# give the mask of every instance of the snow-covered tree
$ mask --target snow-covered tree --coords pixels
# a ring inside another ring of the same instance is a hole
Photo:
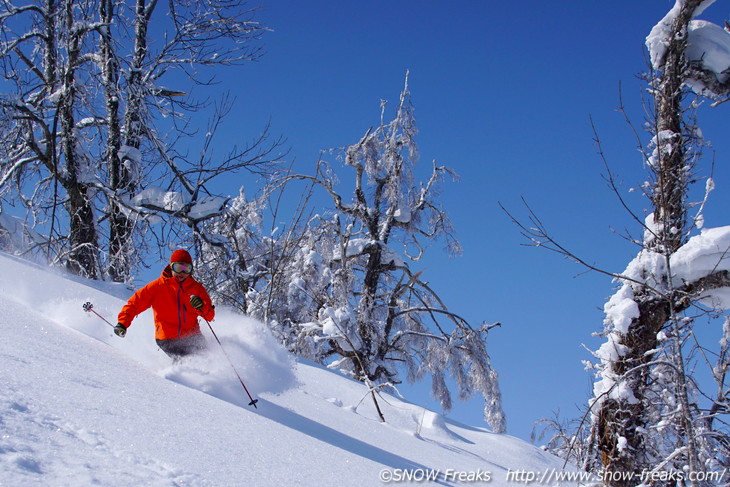
[[[728,228],[706,229],[692,238],[693,232],[702,225],[701,214],[690,219],[689,188],[698,159],[701,137],[688,112],[687,97],[692,97],[691,89],[704,96],[722,97],[727,94],[724,71],[730,66],[730,35],[718,27],[703,21],[693,20],[713,1],[679,0],[665,18],[654,27],[647,39],[654,71],[650,79],[654,105],[654,122],[651,126],[652,138],[646,164],[652,177],[645,187],[652,206],[645,223],[642,250],[619,278],[620,289],[606,304],[605,342],[596,353],[598,376],[591,408],[594,424],[593,440],[601,457],[602,468],[607,471],[635,473],[638,480],[642,472],[667,470],[702,472],[728,465],[727,432],[713,429],[717,416],[708,417],[700,405],[700,392],[689,358],[694,349],[693,326],[701,310],[723,311],[728,303],[717,299],[730,285]],[[722,394],[713,402],[717,407],[726,408],[725,387],[718,381]],[[636,481],[627,478],[611,481],[611,485],[634,485]],[[724,56],[724,66],[717,70],[718,54]],[[714,187],[709,179],[707,193]]]
[[[730,35],[718,26],[696,19],[714,0],[677,0],[673,8],[652,30],[646,40],[653,69],[648,77],[652,116],[646,127],[652,136],[645,154],[645,165],[651,177],[642,187],[651,205],[645,219],[632,212],[631,217],[641,224],[640,252],[622,273],[610,273],[586,262],[557,242],[531,209],[530,226],[515,220],[535,244],[567,256],[581,264],[613,276],[620,286],[604,307],[606,316],[601,336],[606,340],[594,353],[597,363],[589,365],[597,374],[587,416],[591,434],[580,432],[570,440],[583,444],[566,446],[559,427],[555,445],[568,458],[580,458],[586,469],[603,474],[604,483],[615,486],[652,485],[712,485],[719,477],[690,476],[689,473],[721,472],[730,465],[730,431],[727,420],[729,391],[725,380],[728,363],[727,319],[720,319],[730,305],[730,227],[704,228],[703,210],[715,183],[708,177],[701,204],[690,202],[692,183],[700,179],[695,175],[704,143],[694,118],[703,96],[722,103],[728,95],[727,74],[730,64]],[[704,320],[716,326],[719,348],[699,338],[695,325]],[[630,207],[622,197],[611,169],[607,179],[626,209]]]
[[[43,3],[18,6],[8,3],[3,4],[0,18],[3,34],[0,52],[6,85],[12,85],[15,91],[2,96],[2,143],[8,146],[3,152],[9,157],[2,159],[1,187],[5,190],[11,186],[29,188],[17,198],[23,203],[32,201],[33,211],[50,219],[49,240],[65,239],[64,261],[76,272],[97,276],[98,264],[97,258],[98,236],[92,204],[93,192],[88,172],[94,161],[85,150],[87,141],[82,131],[88,115],[84,105],[86,98],[83,86],[89,79],[84,67],[90,63],[85,48],[97,25],[90,22],[79,22],[75,4],[49,0]],[[64,208],[68,217],[66,229],[59,229],[55,215]]]
[[[196,242],[199,247],[196,269],[196,278],[205,284],[215,302],[219,304],[226,305],[245,313],[250,312],[248,295],[267,283],[270,273],[263,256],[267,253],[267,244],[269,240],[261,237],[262,210],[263,204],[262,199],[249,201],[241,188],[239,195],[232,199],[221,214],[204,222],[201,227]]]
[[[130,279],[134,266],[139,264],[146,239],[140,235],[158,217],[181,224],[187,231],[206,216],[199,212],[201,206],[212,209],[206,187],[211,179],[263,164],[276,143],[264,148],[267,133],[242,149],[233,147],[228,154],[215,153],[210,146],[215,129],[199,137],[200,151],[191,150],[193,136],[201,127],[193,126],[191,114],[211,108],[184,93],[191,87],[209,85],[206,68],[235,65],[259,57],[257,41],[265,29],[252,19],[255,9],[247,8],[242,0],[226,2],[195,0],[162,4],[156,1],[114,2],[107,0],[47,0],[33,3],[4,2],[0,10],[3,38],[0,42],[4,94],[0,97],[0,127],[5,156],[0,165],[0,190],[6,200],[28,207],[29,223],[47,235],[48,254],[80,274],[122,281]],[[225,99],[214,107],[213,124],[220,124],[220,115],[231,107]],[[165,88],[163,81],[173,84],[179,89]],[[189,153],[201,154],[192,160]]]
[[[456,313],[449,310],[419,272],[410,267],[422,257],[430,242],[442,238],[453,253],[460,250],[447,215],[436,197],[437,182],[452,173],[446,167],[434,165],[430,178],[425,183],[415,184],[414,169],[417,156],[416,127],[407,79],[392,122],[385,121],[386,106],[383,102],[380,127],[368,130],[358,142],[342,150],[344,169],[350,173],[352,185],[343,190],[330,166],[320,158],[315,176],[297,175],[289,178],[312,182],[331,197],[333,210],[313,215],[296,235],[297,246],[276,246],[278,252],[291,256],[287,265],[281,269],[269,290],[275,297],[262,307],[277,333],[293,351],[349,373],[355,378],[372,385],[396,385],[405,379],[412,382],[431,374],[434,395],[448,411],[452,401],[446,378],[451,375],[462,399],[479,392],[485,399],[485,418],[495,431],[505,431],[505,424],[496,372],[492,369],[486,347],[486,339],[490,324],[474,327]]]

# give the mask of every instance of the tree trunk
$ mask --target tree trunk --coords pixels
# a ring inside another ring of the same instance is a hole
[[[628,347],[628,353],[610,364],[610,372],[620,379],[621,388],[630,392],[633,397],[620,395],[618,399],[606,399],[602,402],[598,415],[598,446],[605,472],[633,473],[637,480],[646,466],[643,453],[647,449],[641,432],[647,424],[644,412],[644,395],[648,382],[648,369],[642,366],[650,362],[654,355],[649,351],[657,349],[657,334],[669,319],[671,308],[667,299],[645,295],[634,297],[639,304],[639,317],[632,322],[628,332],[619,343]],[[607,484],[617,487],[627,487],[636,485],[637,481],[619,477],[611,477]]]
[[[610,374],[616,377],[624,393],[603,401],[598,412],[598,444],[604,471],[612,473],[635,474],[633,479],[617,476],[608,478],[605,483],[617,487],[627,487],[637,484],[643,469],[650,467],[644,430],[648,422],[644,410],[644,401],[649,383],[649,368],[644,366],[651,361],[659,345],[657,335],[672,317],[687,307],[682,300],[676,299],[666,276],[656,276],[665,280],[661,285],[669,289],[667,296],[659,296],[647,288],[635,292],[634,300],[639,308],[639,316],[632,321],[625,335],[620,336],[617,343],[626,347],[627,352],[608,366]],[[674,20],[671,39],[654,95],[656,114],[656,159],[652,168],[656,176],[651,199],[654,209],[654,237],[645,243],[647,249],[664,255],[668,264],[670,256],[685,243],[687,219],[686,198],[688,179],[686,155],[686,138],[683,132],[682,89],[686,65],[684,55],[687,43],[687,26],[701,0],[686,0]]]
[[[68,38],[66,40],[68,57],[62,78],[63,89],[58,108],[60,124],[60,133],[61,147],[65,161],[66,176],[61,177],[61,182],[67,193],[66,205],[70,220],[68,267],[74,273],[92,278],[98,278],[97,251],[98,247],[94,215],[89,195],[89,186],[83,182],[82,156],[76,151],[77,140],[75,128],[74,105],[77,99],[76,78],[83,33],[79,31],[73,31],[74,13],[74,2],[69,1],[65,3]]]
[[[110,189],[118,193],[125,190],[128,178],[126,170],[120,158],[120,153],[122,137],[119,109],[121,95],[119,88],[119,67],[116,56],[111,31],[114,19],[114,2],[110,0],[101,0],[99,4],[99,11],[100,21],[106,25],[106,29],[102,30],[100,34],[100,49],[102,61],[102,81],[104,89],[108,128],[105,154],[108,168]],[[110,278],[116,282],[126,282],[130,276],[130,265],[129,258],[131,247],[133,225],[117,202],[112,198],[109,207],[109,254],[108,273]]]

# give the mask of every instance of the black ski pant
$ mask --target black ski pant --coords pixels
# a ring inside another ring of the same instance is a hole
[[[183,338],[173,339],[167,339],[163,340],[157,339],[156,342],[160,348],[169,356],[176,360],[188,355],[199,353],[207,348],[207,342],[202,334],[197,333]]]

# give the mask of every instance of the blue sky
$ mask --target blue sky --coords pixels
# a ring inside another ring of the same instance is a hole
[[[269,0],[257,18],[272,31],[265,36],[266,55],[256,63],[233,69],[222,77],[220,89],[229,89],[237,98],[235,114],[226,122],[231,135],[249,139],[270,119],[273,133],[285,136],[297,171],[310,173],[320,151],[357,142],[367,128],[378,123],[380,98],[396,103],[407,71],[419,130],[421,180],[426,178],[432,159],[457,171],[462,181],[444,185],[442,200],[451,217],[465,253],[451,260],[437,244],[429,249],[430,256],[419,268],[450,309],[476,324],[499,321],[504,325],[491,333],[488,348],[500,377],[509,433],[528,439],[535,421],[559,411],[563,418],[575,417],[591,395],[592,378],[580,362],[591,358],[581,345],[596,349],[601,342],[591,334],[602,330],[602,306],[615,287],[608,276],[589,272],[556,254],[525,246],[518,229],[498,206],[499,201],[519,218],[528,217],[520,199],[525,198],[557,240],[583,258],[610,272],[620,272],[639,250],[620,236],[627,230],[637,237],[640,231],[601,178],[606,171],[597,152],[589,117],[593,118],[611,169],[620,176],[622,194],[639,214],[648,206],[638,192],[627,193],[646,179],[634,132],[615,109],[619,104],[619,85],[627,111],[644,144],[649,140],[642,130],[644,85],[636,76],[647,69],[644,44],[646,35],[674,4],[674,0],[560,1],[531,0],[518,2],[398,0],[369,2]],[[725,225],[730,173],[722,161],[730,155],[730,147],[723,147],[730,104],[700,109],[699,124],[713,145],[697,173],[707,177],[714,153],[717,189],[706,213],[706,226]],[[481,403],[456,401],[451,417],[476,425],[481,421]],[[719,1],[701,17],[722,24],[728,8]],[[402,390],[414,401],[426,404],[428,384]]]

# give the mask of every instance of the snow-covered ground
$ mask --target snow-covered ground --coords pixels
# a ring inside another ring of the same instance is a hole
[[[273,340],[263,324],[219,308],[214,327],[233,364],[253,395],[259,398],[258,408],[253,408],[225,355],[209,335],[210,353],[175,366],[154,344],[152,318],[149,312],[138,317],[123,340],[113,335],[111,327],[81,306],[92,301],[94,310],[112,322],[131,291],[123,287],[80,280],[0,254],[0,432],[0,486],[137,486],[375,486],[390,483],[453,485],[503,485],[533,482],[554,486],[564,462],[521,440],[505,435],[496,435],[483,428],[457,424],[423,408],[384,394],[379,400],[387,423],[378,422],[372,401],[363,385],[320,367],[292,357]]]

